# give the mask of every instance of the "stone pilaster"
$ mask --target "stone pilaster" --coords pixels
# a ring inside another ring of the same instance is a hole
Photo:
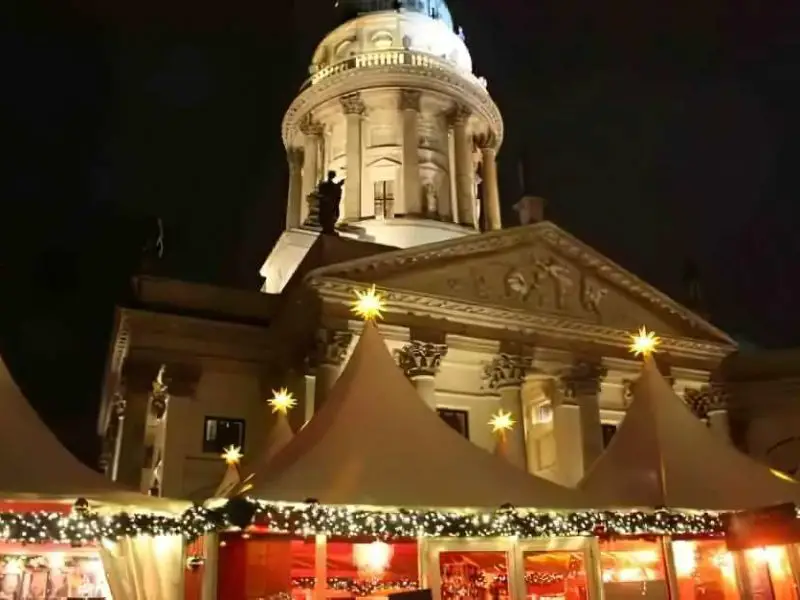
[[[303,169],[303,160],[304,154],[302,149],[298,148],[289,148],[287,151],[287,159],[289,170],[289,181],[287,202],[286,223],[286,229],[298,227],[303,223],[303,181],[302,177]]]
[[[527,472],[527,453],[525,441],[524,411],[522,406],[521,389],[527,373],[533,363],[531,358],[517,355],[499,354],[484,369],[485,386],[498,392],[500,398],[500,409],[511,414],[515,424],[512,430],[506,434],[507,456],[509,461]]]
[[[447,355],[447,345],[431,343],[414,340],[394,352],[399,367],[414,384],[420,396],[432,409],[436,410],[435,377],[439,369],[442,359]]]
[[[458,223],[474,228],[476,223],[475,202],[473,191],[472,141],[468,135],[468,122],[471,115],[470,109],[462,105],[458,105],[449,113],[449,119],[453,129],[454,141],[456,192],[457,196]]]
[[[577,484],[594,461],[599,457],[603,450],[603,445],[599,406],[599,395],[602,381],[607,374],[607,369],[597,362],[580,360],[561,372],[559,381],[560,398],[554,407],[554,430],[561,483],[570,486]]]
[[[314,120],[312,115],[308,114],[300,123],[299,127],[304,136],[302,180],[302,198],[307,198],[316,191],[321,178],[319,159],[323,130],[323,126],[318,122]],[[308,217],[308,206],[306,202],[301,202],[301,222],[305,222]]]
[[[486,217],[487,230],[498,230],[502,228],[496,157],[496,137],[489,132],[476,137],[476,142],[482,153],[483,200]]]
[[[342,97],[340,101],[346,120],[346,156],[347,164],[342,215],[345,220],[358,220],[361,216],[362,166],[362,122],[366,107],[361,97],[360,93],[356,92]]]
[[[417,90],[406,90],[400,90],[399,106],[402,116],[402,161],[404,212],[408,215],[419,215],[423,214],[419,164],[419,139],[418,122],[421,99],[421,92]]]
[[[352,332],[323,329],[318,332],[317,341],[317,357],[315,373],[314,396],[314,411],[318,410],[323,406],[328,393],[335,383],[353,338]]]

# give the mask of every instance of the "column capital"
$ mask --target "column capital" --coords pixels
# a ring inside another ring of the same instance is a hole
[[[421,91],[409,89],[400,89],[399,106],[400,110],[409,110],[417,112],[420,112],[421,97],[422,95]]]
[[[394,352],[395,358],[399,366],[409,379],[413,379],[426,376],[430,377],[435,376],[439,369],[442,359],[446,356],[448,348],[446,344],[439,344],[413,340]]]
[[[475,145],[485,154],[490,154],[494,155],[496,153],[497,143],[497,138],[494,132],[488,131],[481,133],[474,136]]]
[[[595,361],[579,360],[569,367],[563,370],[560,374],[560,385],[563,396],[567,400],[575,400],[582,396],[596,396],[600,391],[601,383],[607,374],[607,369],[601,364]]]
[[[289,147],[286,152],[287,161],[290,171],[296,171],[301,169],[303,165],[304,156],[304,152],[302,148]]]
[[[486,387],[493,390],[499,390],[509,388],[520,387],[524,381],[527,373],[532,365],[532,358],[524,356],[507,354],[502,353],[493,358],[491,362],[484,366],[484,370],[483,375]]]
[[[703,419],[707,419],[710,414],[714,413],[727,411],[728,405],[728,393],[720,386],[713,385],[695,389],[687,388],[684,393],[684,400],[687,405],[698,418]]]
[[[307,113],[299,122],[299,128],[302,133],[307,136],[319,137],[322,136],[324,129],[321,123],[315,120],[314,119],[311,113]]]
[[[317,348],[318,364],[334,366],[340,366],[343,362],[346,356],[353,337],[352,332],[348,331],[329,330],[323,329],[318,332],[317,337]]]
[[[447,114],[448,121],[451,126],[465,125],[472,114],[471,108],[461,104],[456,104]]]
[[[363,115],[366,111],[366,107],[359,92],[355,92],[341,97],[339,100],[345,114],[348,115]]]

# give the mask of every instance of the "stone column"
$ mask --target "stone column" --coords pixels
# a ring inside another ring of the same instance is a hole
[[[315,396],[314,401],[314,411],[317,412],[323,406],[328,393],[337,380],[352,339],[352,333],[348,331],[321,330],[318,335],[317,345],[318,357],[314,389]]]
[[[366,109],[359,92],[341,97],[340,102],[346,117],[346,159],[347,163],[344,196],[344,205],[342,209],[343,220],[358,220],[361,216],[362,164],[362,120]]]
[[[443,344],[428,343],[415,340],[395,351],[395,357],[400,367],[414,384],[419,395],[433,411],[437,409],[435,390],[435,377],[439,369],[442,359],[447,355],[447,346]]]
[[[502,229],[496,157],[496,140],[494,134],[488,133],[477,137],[476,140],[481,151],[482,155],[483,199],[487,227],[489,231]]]
[[[473,189],[472,141],[467,134],[468,120],[472,111],[462,105],[457,105],[450,115],[454,133],[455,172],[458,215],[458,223],[474,228],[476,220]]]
[[[289,180],[286,219],[286,229],[299,227],[303,221],[303,207],[305,203],[302,196],[303,186],[302,172],[303,166],[303,153],[302,149],[296,148],[289,148],[287,151],[287,158],[289,170]]]
[[[554,409],[554,428],[561,483],[572,486],[576,485],[603,451],[603,445],[599,406],[599,394],[602,380],[607,374],[607,369],[597,362],[578,361],[561,374],[561,400]]]
[[[313,120],[312,116],[309,114],[300,122],[300,130],[305,135],[304,146],[304,161],[302,173],[302,190],[301,213],[301,222],[304,222],[308,216],[308,207],[305,199],[316,190],[321,178],[321,174],[319,171],[319,153],[323,128],[321,124]]]
[[[423,215],[419,166],[419,143],[418,120],[420,108],[421,92],[416,90],[400,90],[400,109],[402,113],[402,160],[404,211],[406,215]]]
[[[484,377],[488,388],[497,391],[500,396],[500,409],[511,414],[515,424],[512,430],[506,434],[508,455],[508,460],[527,472],[527,451],[525,441],[525,432],[524,413],[522,405],[521,390],[527,371],[531,365],[531,358],[516,355],[500,354],[484,368]]]
[[[116,394],[114,399],[111,418],[115,419],[114,430],[114,443],[111,464],[110,477],[113,481],[117,481],[118,476],[124,429],[126,406],[126,400],[122,394]]]

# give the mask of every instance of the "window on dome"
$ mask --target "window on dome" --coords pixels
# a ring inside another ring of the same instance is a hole
[[[395,196],[393,180],[384,180],[374,182],[374,202],[375,218],[380,220],[394,217],[394,204]]]
[[[226,447],[232,446],[244,448],[245,425],[245,421],[241,419],[234,419],[215,417],[205,417],[203,444],[203,452],[221,454]]]
[[[469,424],[468,413],[466,410],[448,409],[441,408],[436,410],[440,418],[454,430],[467,439],[469,439]]]

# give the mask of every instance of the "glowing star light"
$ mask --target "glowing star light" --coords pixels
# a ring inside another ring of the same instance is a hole
[[[657,348],[661,341],[652,331],[648,332],[645,327],[641,327],[636,335],[631,335],[631,343],[629,347],[630,351],[636,356],[640,355],[646,358],[657,352]]]
[[[492,428],[493,433],[499,433],[503,434],[512,429],[515,423],[510,412],[506,412],[500,409],[495,415],[494,414],[489,422],[489,424]]]
[[[352,310],[355,315],[366,321],[374,321],[382,318],[382,311],[385,310],[385,303],[383,298],[376,290],[375,286],[373,285],[366,291],[355,290],[356,299],[352,304]]]
[[[234,465],[238,465],[243,455],[240,447],[235,446],[231,445],[226,448],[221,456],[223,458],[227,465],[231,466]]]
[[[272,413],[279,413],[285,415],[297,404],[297,400],[293,396],[288,390],[287,388],[282,388],[277,391],[273,390],[273,397],[268,402],[272,409]]]

